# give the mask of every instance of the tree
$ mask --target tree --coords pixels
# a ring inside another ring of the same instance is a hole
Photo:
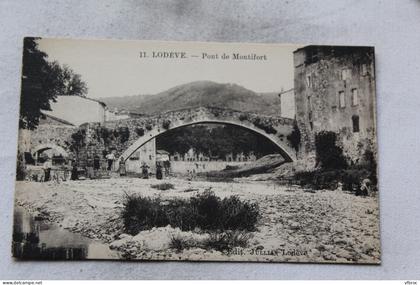
[[[85,82],[81,80],[81,75],[75,73],[69,66],[65,65],[64,64],[61,68],[60,66],[57,62],[53,62],[53,64],[57,65],[60,67],[61,71],[61,77],[62,83],[63,81],[61,92],[57,95],[70,96],[80,96],[85,97],[87,93],[87,86]]]
[[[317,133],[315,137],[316,157],[316,164],[321,166],[321,168],[329,170],[339,169],[343,169],[347,168],[347,162],[341,147],[337,146],[336,141],[337,141],[337,137],[336,133],[329,131],[322,131]]]
[[[36,128],[42,115],[41,110],[50,110],[50,100],[55,100],[57,85],[56,76],[50,76],[57,70],[53,70],[47,61],[47,54],[38,49],[38,45],[35,38],[24,38],[23,57],[22,77],[21,86],[20,111],[19,128],[33,129]]]
[[[51,110],[50,101],[55,102],[57,95],[75,95],[84,96],[87,92],[86,84],[82,81],[80,75],[76,74],[67,66],[62,66],[57,62],[47,62],[48,56],[46,53],[39,50],[37,42],[38,38],[25,38],[23,48],[21,90],[19,127],[32,130],[38,126],[40,118],[43,118],[42,110]]]

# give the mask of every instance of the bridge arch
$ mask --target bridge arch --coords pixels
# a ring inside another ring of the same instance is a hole
[[[68,152],[62,147],[58,145],[49,143],[45,143],[47,144],[41,144],[35,147],[31,152],[34,157],[36,154],[37,153],[47,150],[51,149],[54,150],[64,157],[67,158],[68,156]]]
[[[204,124],[209,123],[214,124],[231,125],[246,129],[254,133],[256,133],[264,137],[270,141],[278,147],[282,156],[284,157],[286,161],[295,161],[295,155],[290,146],[279,138],[278,134],[268,134],[263,130],[254,126],[252,123],[243,122],[238,120],[221,119],[209,118],[199,118],[187,122],[181,121],[175,122],[170,128],[166,129],[161,126],[156,126],[145,134],[146,135],[140,137],[132,143],[129,147],[125,149],[117,159],[118,164],[122,156],[126,160],[135,152],[146,143],[162,134],[172,130],[193,125],[200,124]]]

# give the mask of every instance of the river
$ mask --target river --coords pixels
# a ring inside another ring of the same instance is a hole
[[[108,245],[99,242],[82,236],[64,229],[57,225],[38,218],[32,215],[22,207],[16,206],[14,212],[14,221],[12,251],[13,257],[20,259],[64,260],[101,259],[118,259],[120,258],[118,253],[109,249]]]

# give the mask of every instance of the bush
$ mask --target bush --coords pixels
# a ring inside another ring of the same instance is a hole
[[[160,198],[153,198],[143,197],[136,195],[126,195],[123,204],[123,209],[121,214],[123,221],[125,232],[129,234],[134,235],[143,230],[148,230],[155,226],[158,227],[167,225],[167,218],[165,214],[162,210]]]
[[[128,127],[119,127],[116,132],[119,136],[120,137],[120,141],[123,143],[127,142],[130,136],[130,132]]]
[[[163,183],[159,184],[151,185],[151,189],[152,188],[164,191],[171,189],[174,189],[174,185],[170,183]]]
[[[149,131],[153,129],[151,128],[153,128],[151,124],[147,124],[145,127],[147,131],[148,130]]]
[[[126,232],[130,234],[136,234],[140,231],[158,227],[170,225],[173,227],[178,227],[183,230],[191,230],[198,228],[205,230],[245,230],[252,231],[256,229],[256,224],[259,218],[259,208],[256,203],[244,202],[235,196],[227,197],[222,200],[211,191],[206,191],[188,200],[178,199],[174,199],[170,201],[163,201],[159,198],[147,198],[136,195],[126,195],[123,204],[122,218]]]
[[[17,159],[16,172],[16,180],[18,181],[22,181],[25,179],[26,175],[26,171],[24,159],[24,156],[18,151]]]
[[[137,135],[141,137],[142,136],[143,136],[145,132],[143,128],[136,128],[135,131]]]
[[[214,249],[220,251],[230,251],[237,247],[247,247],[250,237],[251,239],[251,234],[246,232],[240,231],[227,231],[225,232],[215,233],[211,233],[209,238],[204,243],[204,248],[209,249]]]
[[[337,138],[336,133],[329,131],[322,131],[317,133],[315,137],[316,157],[316,163],[322,167],[320,168],[327,169],[343,169],[347,168],[347,162],[342,149],[336,145]]]
[[[172,237],[170,247],[180,252],[185,249],[193,248],[214,249],[220,251],[230,251],[237,247],[247,247],[249,243],[249,239],[253,236],[249,232],[239,231],[226,231],[224,232],[216,232],[210,233],[209,237],[203,240],[196,240],[192,238],[180,237]]]
[[[112,131],[109,129],[105,127],[102,126],[96,129],[96,137],[99,142],[102,137],[104,144],[107,144],[112,140],[113,136]]]
[[[167,130],[168,129],[170,128],[171,121],[169,120],[164,120],[162,123],[162,127]]]
[[[356,189],[360,186],[361,181],[369,176],[370,172],[366,169],[352,168],[353,169],[339,170],[330,170],[326,171],[322,169],[308,172],[302,172],[296,173],[295,178],[298,184],[318,190],[323,189],[327,189],[334,190],[338,188],[338,183],[342,183],[343,190],[352,191]]]
[[[246,114],[240,114],[239,116],[239,120],[242,121],[248,120],[248,115]]]
[[[257,127],[263,130],[267,133],[269,134],[273,134],[277,133],[277,132],[270,123],[267,122],[258,117],[253,120],[253,124]]]
[[[199,243],[192,239],[182,238],[184,237],[175,237],[175,236],[171,238],[170,248],[176,249],[177,252],[180,252],[186,249],[197,247],[201,247]]]
[[[377,164],[375,155],[372,151],[368,150],[366,150],[364,154],[364,158],[367,168],[370,172],[370,174],[369,178],[372,182],[373,186],[377,184]]]

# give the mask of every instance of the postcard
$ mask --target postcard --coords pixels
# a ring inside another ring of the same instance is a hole
[[[377,162],[375,82],[374,47],[311,45],[179,42],[24,38],[23,47],[12,255],[19,260],[70,260],[99,259],[122,260],[283,262],[380,264],[380,245]]]

